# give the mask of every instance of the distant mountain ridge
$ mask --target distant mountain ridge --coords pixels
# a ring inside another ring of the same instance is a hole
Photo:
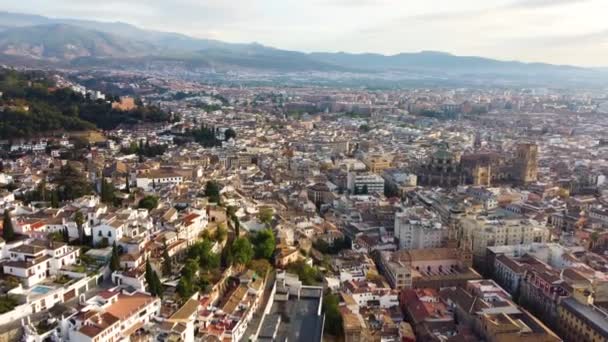
[[[227,71],[240,69],[285,72],[317,71],[324,72],[349,72],[375,75],[379,74],[414,75],[420,77],[456,78],[468,77],[497,78],[534,80],[538,78],[546,79],[550,83],[562,80],[576,80],[603,77],[607,74],[606,70],[536,63],[525,63],[514,61],[501,61],[477,56],[456,56],[445,52],[426,51],[415,53],[402,53],[390,56],[371,53],[306,53],[277,49],[254,43],[246,44],[227,43],[215,40],[194,38],[182,34],[145,30],[129,24],[118,22],[113,23],[70,19],[56,19],[33,15],[0,12],[0,61],[9,61],[13,63],[19,58],[41,61],[48,60],[65,63],[72,66],[127,66],[156,61],[182,63],[185,68],[208,68]]]
[[[119,36],[104,32],[91,30],[71,25],[55,23],[6,29],[0,33],[0,51],[5,54],[43,59],[60,60],[70,60],[75,58],[91,56],[100,57],[131,57],[147,55],[157,48],[149,43],[127,39]]]

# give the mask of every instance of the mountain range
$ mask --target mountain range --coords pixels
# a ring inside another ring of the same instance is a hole
[[[124,67],[135,66],[150,62],[180,62],[187,68],[207,68],[217,71],[251,70],[287,73],[308,71],[352,73],[369,77],[386,77],[455,79],[464,77],[482,79],[503,79],[509,82],[543,80],[547,83],[562,82],[604,82],[608,77],[605,69],[588,69],[580,67],[511,61],[501,61],[487,58],[470,56],[457,56],[443,52],[427,51],[415,53],[403,53],[390,56],[370,53],[359,54],[345,53],[307,53],[277,49],[256,43],[244,44],[227,43],[215,40],[195,38],[183,34],[146,30],[121,22],[102,22],[72,19],[58,19],[34,15],[0,12],[0,61],[10,64],[52,62],[64,66],[84,67],[107,66]]]

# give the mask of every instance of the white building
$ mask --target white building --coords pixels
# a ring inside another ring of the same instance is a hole
[[[107,213],[101,216],[98,224],[92,227],[92,236],[94,245],[106,243],[111,246],[115,241],[118,244],[123,237],[134,238],[148,236],[154,225],[152,220],[148,215],[147,209],[130,209],[130,208],[111,213]]]
[[[384,308],[391,308],[399,305],[398,295],[400,290],[394,290],[387,287],[378,287],[375,283],[364,281],[350,281],[343,284],[343,288],[345,292],[351,295],[359,307],[363,308],[373,306]]]
[[[21,280],[26,287],[30,287],[43,281],[48,277],[58,274],[59,270],[65,266],[73,264],[78,260],[79,253],[79,249],[61,242],[36,240],[30,242],[13,248],[9,250],[10,260],[4,263],[3,269],[5,274],[13,275]]]
[[[475,256],[483,257],[487,254],[487,247],[511,245],[528,245],[534,243],[546,243],[550,235],[549,229],[536,221],[523,218],[519,216],[510,216],[507,214],[495,213],[491,213],[486,215],[470,216],[463,217],[459,221],[459,229],[464,242],[470,245]]]
[[[69,340],[75,342],[103,342],[128,341],[135,332],[146,323],[150,322],[152,317],[160,314],[161,300],[146,293],[140,292],[128,293],[115,290],[107,290],[86,301],[83,309],[77,313],[65,319],[64,323],[67,327]]]
[[[188,241],[188,245],[194,244],[197,240],[200,235],[206,227],[208,223],[208,217],[206,212],[202,210],[196,210],[198,211],[193,211],[180,218],[175,225],[176,232],[179,239],[183,239]]]
[[[423,207],[418,206],[409,208],[395,214],[394,232],[399,242],[399,249],[420,249],[444,247],[447,241],[449,234],[448,228],[441,221],[439,216]]]
[[[183,176],[172,171],[168,170],[152,170],[146,173],[137,175],[135,181],[137,187],[142,188],[147,191],[153,190],[155,188],[167,184],[180,184],[184,181]]]
[[[363,173],[349,172],[347,176],[347,186],[348,190],[352,193],[366,193],[370,194],[375,193],[384,193],[385,180],[380,176],[376,174],[372,173]]]

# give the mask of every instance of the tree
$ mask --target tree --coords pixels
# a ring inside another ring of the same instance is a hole
[[[163,254],[163,261],[162,272],[165,277],[166,277],[172,274],[172,261],[170,256],[169,255],[168,248],[166,244],[166,242],[164,247]]]
[[[128,173],[125,177],[125,191],[126,193],[130,193],[130,187],[129,176]]]
[[[194,293],[195,292],[194,287],[192,283],[192,280],[184,277],[181,277],[176,288],[176,291],[181,298],[183,299],[190,298]]]
[[[47,240],[59,242],[63,242],[64,241],[64,237],[62,232],[58,231],[56,231],[48,234],[47,235]]]
[[[232,254],[234,262],[239,264],[246,265],[253,258],[254,252],[251,242],[245,237],[239,237],[233,242],[232,249]]]
[[[304,285],[315,285],[319,283],[322,279],[321,274],[317,268],[308,265],[302,260],[300,260],[295,262],[288,265],[287,267],[287,271],[294,274],[297,274],[300,279]]]
[[[146,259],[145,270],[145,280],[148,286],[150,286],[152,282],[152,274],[153,270],[150,262],[148,258]]]
[[[330,254],[334,255],[340,252],[345,249],[352,249],[352,243],[349,237],[344,237],[342,238],[336,238],[331,245],[325,241],[320,239],[315,241],[313,245],[315,249],[324,254]]]
[[[230,128],[229,128],[224,132],[225,141],[232,139],[236,140],[236,133],[234,129]]]
[[[251,260],[249,264],[247,265],[249,269],[251,269],[256,272],[259,276],[264,277],[269,270],[272,269],[272,266],[267,259],[255,259]]]
[[[5,209],[4,211],[3,224],[3,234],[2,236],[5,241],[10,242],[15,240],[16,236],[13,225],[9,209]]]
[[[187,254],[189,260],[193,260],[198,262],[199,267],[205,270],[217,269],[220,265],[220,256],[212,251],[213,245],[210,240],[205,239],[205,240],[196,243],[189,248]]]
[[[217,182],[213,181],[209,181],[206,183],[205,190],[205,196],[208,197],[210,202],[218,203],[219,204],[221,200],[220,195],[220,190],[221,190],[220,186]]]
[[[257,258],[270,260],[275,252],[276,244],[274,233],[269,229],[265,229],[260,231],[253,237],[252,241],[254,246],[255,256]]]
[[[322,307],[325,314],[325,328],[326,332],[332,335],[337,336],[341,336],[342,332],[342,317],[339,308],[339,297],[334,294],[328,294],[324,296],[323,301]]]
[[[85,235],[84,230],[84,226],[83,226],[85,221],[84,216],[80,211],[75,212],[74,221],[76,223],[78,232],[79,240],[79,244],[84,244],[84,239]]]
[[[594,248],[596,244],[599,239],[600,235],[598,231],[595,231],[591,233],[590,238],[591,241],[590,248]]]
[[[62,232],[63,238],[63,242],[68,243],[70,242],[69,233],[67,226],[66,228],[65,226]]]
[[[120,258],[117,247],[115,242],[114,241],[112,248],[112,252],[109,266],[111,271],[113,272],[120,269]]]
[[[215,241],[220,242],[220,243],[226,239],[227,235],[227,231],[222,225],[218,225],[215,231],[214,238]]]
[[[154,196],[148,195],[141,199],[138,205],[139,208],[144,208],[150,210],[152,210],[158,207],[158,202],[159,202],[158,198]]]
[[[51,203],[51,207],[56,208],[60,207],[59,206],[59,196],[58,189],[57,191],[56,189],[51,192],[51,197],[50,201]]]
[[[104,179],[106,178],[102,178],[101,185],[101,201],[104,203],[109,204],[113,204],[115,199],[115,189],[113,184],[109,183]]]
[[[234,216],[233,219],[234,222],[235,236],[238,237],[240,236],[240,219],[239,221],[238,217]]]
[[[150,263],[149,258],[146,261],[146,266],[145,277],[150,293],[154,296],[162,298],[163,291],[162,284],[158,275],[153,269]]]
[[[226,216],[230,218],[234,217],[237,211],[237,207],[231,205],[226,208]]]
[[[92,188],[90,183],[82,173],[70,164],[69,163],[61,168],[55,180],[59,190],[60,200],[72,200],[92,193]]]
[[[274,214],[274,212],[272,208],[268,207],[261,207],[259,211],[257,217],[259,221],[267,225],[268,227],[272,221]]]
[[[222,250],[221,257],[221,266],[225,268],[230,267],[233,263],[234,259],[232,255],[232,249],[230,248],[225,248]]]
[[[188,260],[183,268],[182,268],[180,281],[178,283],[176,290],[179,296],[183,299],[189,298],[199,289],[195,287],[194,279],[198,271],[198,265],[196,260]]]

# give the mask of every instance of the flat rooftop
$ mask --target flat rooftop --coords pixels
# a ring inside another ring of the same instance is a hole
[[[301,295],[298,300],[297,296],[290,295],[288,300],[275,300],[268,315],[264,316],[258,337],[258,341],[275,341],[279,342],[284,341],[293,341],[312,342],[321,341],[323,332],[324,315],[318,315],[318,310],[321,303],[321,296],[307,296]],[[276,336],[273,340],[273,338],[276,331]]]

